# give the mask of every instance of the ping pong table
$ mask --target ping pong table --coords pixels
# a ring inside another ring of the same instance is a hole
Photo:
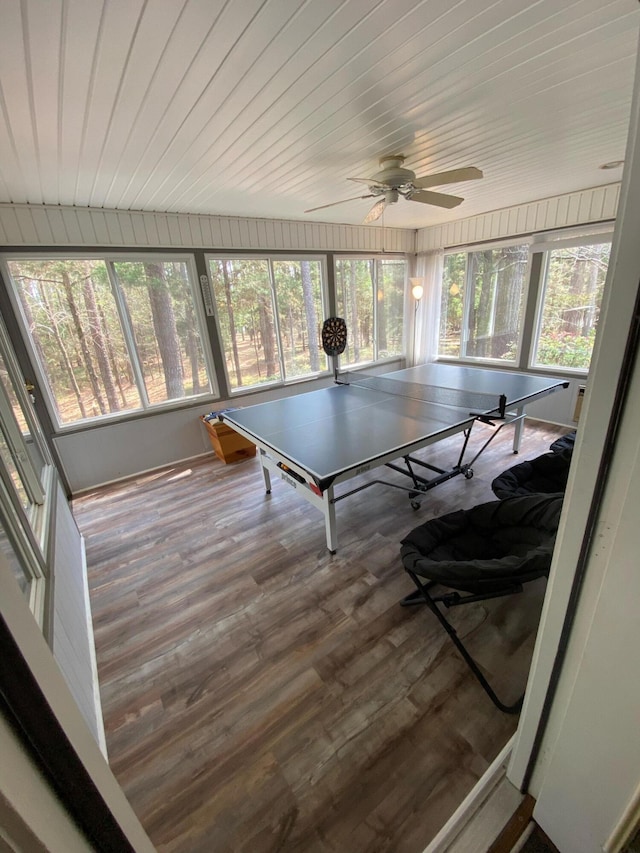
[[[275,473],[324,514],[327,547],[332,554],[337,550],[336,502],[377,483],[406,490],[415,509],[422,495],[437,485],[458,475],[473,476],[472,465],[504,424],[515,423],[514,452],[518,452],[526,404],[568,386],[568,382],[542,376],[464,366],[430,363],[380,375],[357,373],[338,374],[334,386],[221,413],[220,418],[258,446],[266,492],[271,493],[270,471]],[[460,432],[464,438],[458,460],[448,469],[442,469],[411,455],[417,451]],[[384,464],[412,480],[406,488],[390,481],[373,480],[336,496],[335,486]],[[489,438],[469,462],[464,461],[472,426],[478,420],[496,427]],[[428,470],[429,476],[416,472]]]

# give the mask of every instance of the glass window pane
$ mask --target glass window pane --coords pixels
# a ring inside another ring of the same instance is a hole
[[[125,298],[148,401],[152,405],[210,392],[211,388],[206,368],[202,341],[195,309],[187,265],[184,261],[133,261],[113,263],[119,286]]]
[[[9,267],[23,310],[25,319],[60,422],[66,424],[107,414],[139,408],[141,403],[131,368],[120,321],[104,261],[98,260],[80,260],[49,259],[10,261]]]
[[[514,246],[469,253],[467,308],[468,314],[466,344],[463,354],[469,357],[485,359],[495,359],[512,362],[516,361],[522,324],[528,254],[528,246]]]
[[[401,259],[382,259],[377,262],[377,328],[378,348],[377,357],[381,359],[402,354],[403,346],[403,314],[406,273],[406,262]]]
[[[15,491],[18,496],[21,505],[25,511],[29,508],[31,502],[19,471],[16,465],[9,445],[4,434],[3,429],[0,429],[0,458],[10,477]]]
[[[31,580],[30,575],[25,571],[18,555],[12,545],[3,526],[0,526],[0,552],[6,560],[12,573],[16,580],[22,592],[27,595]]]
[[[33,435],[29,426],[27,416],[15,390],[7,364],[2,353],[0,351],[0,381],[10,403],[12,411],[19,429],[33,469],[37,476],[41,476],[44,468],[48,461],[44,455],[41,434]],[[30,416],[33,423],[35,417],[32,410]]]
[[[232,390],[262,385],[282,380],[278,355],[269,265],[267,259],[209,259],[210,274],[217,306],[217,313],[224,351],[229,385]]]
[[[327,370],[327,359],[323,352],[320,339],[322,323],[324,319],[322,304],[322,269],[320,261],[300,260],[272,261],[278,311],[279,328],[286,379],[297,378]]]
[[[336,263],[336,304],[337,314],[345,319],[348,331],[346,348],[340,359],[340,368],[374,360],[374,305],[373,298],[375,283],[375,259],[338,259]]]
[[[460,357],[462,324],[463,318],[463,303],[465,292],[465,286],[467,263],[467,257],[466,253],[445,254],[443,268],[443,283],[441,295],[441,306],[439,340],[438,354],[442,356]]]
[[[535,366],[588,369],[590,364],[600,307],[610,254],[610,242],[594,245],[555,249],[549,252],[543,294],[543,302],[534,362]]]

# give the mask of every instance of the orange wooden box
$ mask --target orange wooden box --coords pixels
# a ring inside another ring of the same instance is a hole
[[[256,446],[229,426],[219,421],[208,421],[201,415],[201,420],[207,429],[210,440],[217,457],[226,464],[254,457],[256,453]]]

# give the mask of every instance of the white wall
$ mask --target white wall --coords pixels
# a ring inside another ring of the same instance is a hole
[[[531,757],[575,576],[584,546],[588,546],[584,577],[569,641],[541,746],[537,753],[528,790],[538,801],[534,816],[563,853],[600,853],[637,790],[640,777],[640,680],[638,676],[637,647],[640,625],[637,606],[640,595],[638,507],[640,503],[640,446],[638,434],[640,415],[640,378],[636,351],[635,370],[628,393],[610,466],[602,473],[606,486],[593,531],[589,527],[589,515],[603,452],[610,449],[608,430],[630,331],[638,332],[634,307],[640,280],[640,59],[639,55],[620,205],[594,357],[560,525],[525,701],[508,776],[517,787],[522,786]]]
[[[637,648],[640,631],[640,573],[639,569],[640,531],[637,512],[640,505],[640,446],[637,435],[640,422],[640,372],[636,366],[634,385],[624,419],[599,518],[582,594],[579,617],[571,638],[568,655],[538,769],[538,784],[542,778],[534,817],[563,853],[600,853],[640,782],[640,683]]]
[[[579,389],[586,386],[587,381],[584,377],[577,379],[570,377],[557,377],[561,380],[565,379],[569,381],[569,387],[565,390],[542,399],[527,406],[526,411],[529,417],[563,426],[576,428],[578,423],[574,418]]]
[[[303,250],[371,252],[378,251],[410,253],[415,250],[415,230],[280,220],[198,215],[153,213],[130,211],[113,211],[45,205],[40,206],[0,204],[0,245],[18,247],[56,246],[135,247],[150,249],[167,248],[201,248],[211,250]]]
[[[84,543],[71,512],[65,495],[58,483],[56,491],[54,544],[52,573],[53,591],[52,649],[57,662],[71,692],[85,720],[106,757],[106,743],[102,718],[86,567]]]
[[[552,231],[584,224],[610,221],[615,219],[619,201],[620,184],[616,183],[546,199],[534,201],[505,209],[500,209],[481,215],[419,230],[416,239],[416,252],[420,253],[435,249],[467,245],[545,231]]]

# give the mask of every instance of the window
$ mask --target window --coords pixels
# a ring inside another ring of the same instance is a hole
[[[51,502],[49,498],[53,480],[53,469],[48,451],[29,397],[24,385],[4,326],[0,321],[0,549],[39,623],[43,620],[45,600],[46,558],[50,525]]]
[[[439,344],[439,355],[457,358],[468,358],[516,363],[522,330],[528,263],[528,245],[516,245],[471,252],[458,252],[445,255],[444,261]]]
[[[202,335],[204,323],[194,291],[189,263],[184,259],[150,258],[131,260],[39,258],[9,260],[7,265],[27,332],[48,393],[50,406],[59,426],[148,408],[211,393],[212,388]]]
[[[558,248],[545,252],[538,329],[535,341],[532,363],[534,367],[549,367],[588,370],[590,363],[609,258],[611,244],[606,242]]]
[[[336,259],[336,307],[338,315],[345,319],[348,330],[347,345],[341,360],[342,367],[380,360],[400,355],[403,351],[403,312],[406,274],[406,260],[396,258]]]
[[[233,392],[317,375],[328,370],[327,359],[321,348],[320,333],[326,314],[325,308],[324,265],[319,258],[209,257],[208,264],[213,289],[229,387]]]

